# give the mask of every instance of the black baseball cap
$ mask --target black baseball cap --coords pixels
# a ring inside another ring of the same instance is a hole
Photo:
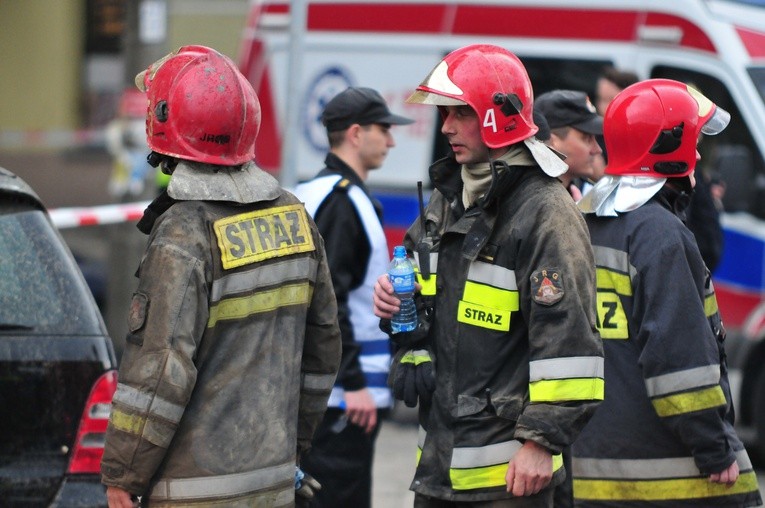
[[[555,90],[541,95],[534,101],[534,108],[543,114],[550,128],[571,127],[589,134],[598,135],[603,135],[603,118],[597,114],[596,110],[585,92],[571,90]]]
[[[383,97],[376,91],[370,88],[362,87],[349,87],[328,102],[321,116],[322,122],[329,132],[342,131],[354,124],[365,125],[376,124],[399,125],[412,124],[414,120],[391,113]]]

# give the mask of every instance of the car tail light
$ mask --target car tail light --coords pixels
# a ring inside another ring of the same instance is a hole
[[[81,419],[68,469],[68,473],[100,473],[100,464],[103,454],[105,435],[111,410],[112,399],[117,387],[117,373],[114,369],[102,375],[94,384],[86,403]]]

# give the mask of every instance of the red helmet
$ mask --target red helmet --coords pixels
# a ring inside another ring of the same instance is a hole
[[[524,66],[516,56],[503,48],[492,45],[480,44],[466,46],[450,53],[436,66],[408,99],[408,103],[430,104],[439,106],[468,105],[476,112],[481,122],[481,133],[483,142],[492,149],[507,146],[533,136],[539,130],[533,120],[533,93],[531,83]]]
[[[694,171],[696,164],[696,145],[700,134],[714,135],[722,131],[728,124],[730,116],[726,111],[718,107],[698,91],[683,83],[665,79],[651,79],[631,85],[618,94],[607,109],[604,120],[604,134],[609,161],[604,173],[619,176],[648,176],[662,178],[672,178],[685,177]]]
[[[146,120],[147,143],[153,151],[174,157],[209,164],[233,166],[242,164],[254,159],[254,143],[259,130],[261,110],[258,99],[252,87],[229,58],[210,48],[202,46],[185,46],[152,64],[147,70],[136,76],[136,86],[147,93],[148,109]]]

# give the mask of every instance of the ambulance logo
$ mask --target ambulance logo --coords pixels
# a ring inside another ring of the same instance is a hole
[[[326,130],[321,121],[321,116],[327,103],[338,94],[354,84],[349,72],[339,67],[329,67],[320,72],[309,85],[304,102],[302,124],[304,137],[310,146],[319,153],[324,154],[329,149]]]
[[[561,275],[557,270],[545,269],[533,273],[530,278],[532,295],[534,301],[542,305],[550,306],[556,303],[562,299],[564,295],[563,285]]]

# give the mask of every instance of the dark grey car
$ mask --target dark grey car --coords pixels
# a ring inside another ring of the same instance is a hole
[[[115,355],[102,318],[91,293],[69,249],[51,222],[38,196],[25,182],[11,172],[0,167],[0,507],[31,507],[106,506],[105,489],[100,483],[98,474],[106,426],[117,381]]]

